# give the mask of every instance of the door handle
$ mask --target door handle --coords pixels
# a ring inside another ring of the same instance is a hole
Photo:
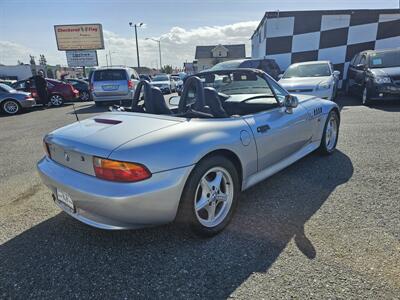
[[[257,132],[262,133],[263,133],[269,130],[270,128],[270,126],[266,124],[258,127],[257,128]]]

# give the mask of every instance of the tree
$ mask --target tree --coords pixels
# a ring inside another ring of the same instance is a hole
[[[28,55],[30,56],[30,64],[32,65],[36,65],[35,58],[36,57],[32,55]]]
[[[166,65],[162,67],[161,70],[162,73],[171,74],[173,70],[172,66],[170,65]]]
[[[42,54],[40,55],[39,64],[44,66],[47,65],[47,61],[44,55]]]

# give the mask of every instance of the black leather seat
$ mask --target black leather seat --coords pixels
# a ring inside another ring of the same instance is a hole
[[[229,116],[228,115],[222,106],[218,93],[214,88],[209,87],[205,87],[204,89],[205,103],[209,108],[210,109],[210,113],[216,118],[226,118]]]
[[[163,94],[159,88],[155,87],[151,87],[150,98],[145,100],[146,113],[156,114],[171,115],[172,113],[170,109],[168,107],[165,101]]]

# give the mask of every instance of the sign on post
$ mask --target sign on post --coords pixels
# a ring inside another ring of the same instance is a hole
[[[67,61],[69,67],[91,67],[98,66],[97,52],[94,50],[82,50],[80,51],[66,51],[66,55]]]
[[[77,24],[73,25],[55,25],[54,27],[56,38],[58,50],[62,51],[75,50],[91,50],[104,49],[104,44],[103,33],[101,24]]]

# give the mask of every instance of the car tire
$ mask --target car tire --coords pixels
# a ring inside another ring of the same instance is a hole
[[[361,100],[363,105],[368,106],[370,103],[368,89],[365,85],[362,91],[361,98]]]
[[[84,102],[85,102],[90,100],[90,96],[89,92],[85,91],[82,91],[80,95],[80,100]]]
[[[335,151],[338,140],[339,133],[339,129],[340,121],[339,116],[336,110],[331,110],[328,116],[324,126],[323,133],[320,145],[318,150],[321,154],[326,155],[330,155]]]
[[[177,217],[177,223],[183,224],[191,229],[196,235],[204,237],[210,237],[215,235],[222,231],[229,223],[236,209],[238,202],[239,185],[240,185],[238,173],[234,165],[230,160],[223,156],[216,155],[205,158],[199,162],[190,175],[186,183],[181,199]]]
[[[49,97],[49,101],[51,105],[51,106],[58,107],[62,106],[64,102],[64,98],[60,95],[58,94],[54,94]]]
[[[19,113],[22,109],[21,105],[16,101],[11,99],[4,100],[1,104],[2,111],[8,115],[14,115]]]

